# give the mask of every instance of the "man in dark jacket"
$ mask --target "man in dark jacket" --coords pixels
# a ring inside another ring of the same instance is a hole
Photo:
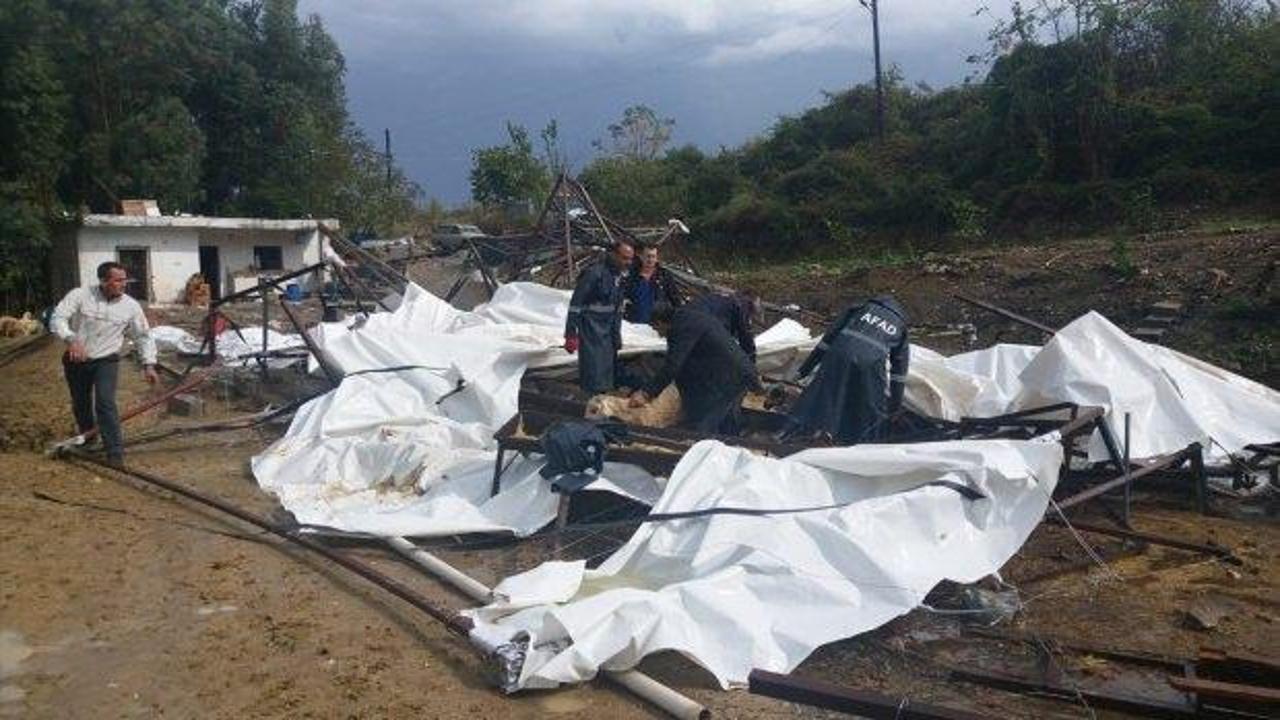
[[[582,389],[591,394],[612,390],[615,385],[615,368],[617,353],[621,346],[622,277],[634,258],[634,249],[628,241],[619,239],[605,259],[587,268],[579,277],[570,301],[565,330],[565,351],[578,354],[579,383]]]
[[[737,293],[733,295],[724,295],[716,293],[709,293],[690,301],[689,307],[705,313],[719,320],[736,340],[743,351],[754,364],[757,352],[751,325],[752,318],[755,317],[758,300],[754,297],[745,293]]]
[[[725,328],[715,318],[687,307],[675,309],[665,303],[654,307],[651,325],[668,340],[664,368],[641,390],[636,391],[631,398],[631,406],[640,406],[661,393],[670,382],[675,381],[681,396],[682,426],[707,433],[730,435],[738,433],[738,416],[743,396],[750,389],[761,389],[754,367]]]
[[[654,306],[659,303],[666,303],[675,306],[682,305],[683,299],[678,292],[674,275],[659,263],[659,251],[657,245],[644,245],[639,250],[639,262],[634,265],[627,274],[623,282],[624,290],[624,320],[635,323],[648,323]]]
[[[791,412],[790,433],[821,431],[828,432],[837,443],[850,444],[879,441],[885,436],[890,416],[901,408],[909,360],[907,316],[901,306],[892,296],[879,296],[845,311],[829,330],[799,370],[799,377],[806,377],[817,367],[817,375],[801,394]]]

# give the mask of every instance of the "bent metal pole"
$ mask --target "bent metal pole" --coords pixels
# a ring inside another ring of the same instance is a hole
[[[160,488],[174,494],[216,509],[313,552],[389,592],[444,625],[447,630],[464,638],[484,657],[489,670],[501,684],[509,684],[522,665],[526,649],[524,644],[502,640],[491,641],[472,632],[474,624],[471,619],[436,604],[405,585],[364,563],[339,553],[315,540],[290,529],[280,527],[259,516],[231,505],[224,501],[143,471],[127,467],[115,467],[77,452],[73,457]]]
[[[674,717],[680,720],[706,720],[711,716],[709,711],[701,704],[636,670],[604,671],[603,676]],[[384,538],[388,546],[432,575],[448,583],[474,601],[487,604],[492,598],[492,590],[483,584],[403,537]]]
[[[213,508],[319,555],[398,597],[442,624],[451,632],[466,638],[473,647],[484,655],[500,684],[509,685],[523,664],[525,648],[518,642],[492,641],[473,633],[474,624],[471,619],[436,604],[407,586],[364,563],[340,553],[305,535],[276,525],[261,517],[216,498],[147,472],[129,467],[116,467],[81,453],[75,453],[67,456],[163,489],[173,494]],[[682,699],[687,705],[684,713],[672,713],[680,718],[709,718],[710,714],[700,706],[638,672],[611,673],[611,678],[646,699],[667,696],[666,701],[677,707]],[[700,711],[692,715],[688,706],[696,707]],[[479,589],[485,586],[472,581]],[[656,698],[654,703],[665,708]]]
[[[120,415],[117,421],[121,424],[137,416],[166,402],[179,394],[192,390],[209,379],[212,373],[212,369],[198,374],[184,382],[179,384],[148,400],[137,406],[128,409]],[[100,433],[99,427],[95,426],[79,434],[53,444],[45,454],[49,455],[55,455],[63,451],[82,445]]]
[[[473,624],[470,619],[437,605],[405,585],[364,563],[344,555],[307,536],[276,525],[261,517],[224,501],[147,472],[126,466],[112,466],[82,453],[74,453],[66,457],[130,477],[182,497],[213,508],[315,553],[391,593],[440,622],[451,632],[468,637]]]

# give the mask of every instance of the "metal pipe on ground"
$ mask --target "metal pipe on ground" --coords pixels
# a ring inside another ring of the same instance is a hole
[[[622,671],[604,671],[603,676],[674,717],[680,720],[706,720],[712,715],[704,706],[636,670]],[[384,538],[388,546],[432,575],[446,582],[477,603],[489,603],[492,598],[492,592],[490,588],[403,537]]]
[[[282,295],[280,299],[281,308],[303,341],[307,349],[316,360],[325,376],[334,387],[341,384],[343,374],[333,366],[331,360],[316,344],[293,311],[289,306]]]
[[[81,454],[75,454],[74,459],[118,473],[164,490],[173,494],[215,509],[317,554],[396,596],[444,625],[447,630],[470,640],[470,632],[474,624],[470,619],[437,605],[398,581],[355,559],[346,556],[309,537],[278,526],[259,516],[234,506],[222,500],[138,469],[125,466],[117,467]]]
[[[1001,316],[1045,333],[1052,336],[1056,333],[1055,329],[1031,319],[995,305],[959,292],[952,292],[953,296],[962,301],[987,310]]]
[[[888,720],[976,720],[989,716],[959,709],[913,702],[904,697],[895,697],[863,689],[840,686],[829,683],[756,669],[749,674],[749,693],[857,715],[861,717]]]
[[[42,347],[49,342],[54,335],[47,332],[43,332],[38,335],[31,336],[27,338],[11,342],[0,349],[0,368],[27,354]]]
[[[120,415],[118,422],[121,424],[169,400],[175,396],[192,389],[206,381],[211,375],[211,370],[199,374],[186,381],[139,405],[129,409]],[[100,433],[99,428],[95,426],[84,432],[53,444],[45,454],[50,455],[55,455],[66,450],[82,445]]]
[[[1230,548],[1209,544],[1201,544],[1129,529],[1099,525],[1072,520],[1069,525],[1079,531],[1105,535],[1204,554],[1218,557],[1225,561],[1236,564],[1240,562],[1234,555]],[[1063,521],[1056,517],[1046,517],[1045,522],[1061,525]]]
[[[407,586],[364,563],[344,555],[307,536],[275,525],[263,518],[216,498],[135,468],[111,466],[92,457],[76,454],[77,459],[152,485],[179,496],[213,508],[315,553],[391,593],[444,625],[446,629],[467,639],[471,646],[487,655],[495,650],[470,634],[474,624],[469,618],[437,605]],[[607,672],[606,677],[681,720],[709,720],[711,714],[705,707],[636,671]],[[482,600],[491,594],[488,588],[402,538],[391,538],[388,543],[395,551],[405,554],[421,567],[446,580],[475,600]]]

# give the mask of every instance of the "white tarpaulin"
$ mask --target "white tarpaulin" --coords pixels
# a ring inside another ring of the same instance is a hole
[[[985,349],[948,357],[913,343],[905,396],[907,404],[918,412],[931,417],[957,421],[964,416],[977,417],[998,415],[1008,412],[1021,388],[1019,374],[1041,348],[1033,346],[1002,344]]]
[[[1181,450],[1194,441],[1202,444],[1207,455],[1220,460],[1250,444],[1280,440],[1280,392],[1162,346],[1147,343],[1131,337],[1094,311],[1061,328],[1043,348],[1006,344],[947,358],[915,345],[907,388],[907,403],[925,414],[954,421],[963,416],[990,416],[1064,402],[1103,407],[1114,436],[1122,438],[1125,412],[1131,414],[1131,457],[1146,458]],[[1092,438],[1089,457],[1096,462],[1107,458],[1105,447],[1099,437]]]
[[[633,467],[608,465],[599,487],[655,505],[656,513],[730,507],[769,510],[841,505],[837,508],[758,516],[721,514],[643,525],[623,548],[591,572],[580,562],[552,562],[498,585],[500,601],[475,613],[480,634],[508,638],[527,633],[533,640],[519,685],[541,687],[591,678],[600,668],[625,670],[653,651],[677,650],[710,670],[724,684],[743,682],[751,667],[787,672],[823,643],[864,632],[913,609],[941,579],[970,582],[995,571],[1019,548],[1045,511],[1063,456],[1059,444],[1034,441],[960,441],[943,443],[813,450],[777,461],[709,441],[690,449],[666,486]],[[531,532],[553,519],[555,500],[533,459],[516,460],[503,476],[502,491],[490,499],[494,431],[516,412],[519,381],[528,367],[570,366],[575,360],[560,348],[568,292],[518,282],[503,286],[489,303],[464,313],[411,284],[395,312],[374,314],[361,324],[326,324],[316,334],[325,352],[347,376],[338,389],[300,408],[286,436],[253,460],[254,476],[303,522],[383,535],[434,535],[486,531]],[[1114,418],[1134,413],[1135,457],[1181,448],[1190,440],[1212,437],[1230,449],[1280,436],[1275,392],[1168,350],[1137,342],[1094,314],[1068,325],[1046,347],[1003,346],[949,358],[915,347],[908,390],[910,402],[936,416],[989,415],[1062,401],[1105,405]],[[758,337],[763,367],[792,364],[814,344],[803,327],[783,322]],[[664,343],[648,327],[625,325],[625,353],[661,350]]]
[[[1124,413],[1131,414],[1131,456],[1145,458],[1180,450],[1193,442],[1200,442],[1209,456],[1225,459],[1223,454],[1239,452],[1246,444],[1280,440],[1280,392],[1169,349],[1132,338],[1098,313],[1092,312],[1061,328],[1020,374],[1022,388],[1013,405],[1018,409],[1064,401],[1108,407],[1107,420],[1117,438],[1123,436]],[[1099,438],[1095,437],[1090,447],[1090,458],[1097,461],[1107,456]]]
[[[528,366],[576,363],[561,347],[569,293],[534,284],[515,283],[501,286],[492,301],[471,312],[462,312],[413,284],[395,312],[371,314],[362,324],[329,323],[315,335],[325,354],[347,376],[338,389],[300,408],[285,436],[251,461],[256,479],[302,522],[356,532],[408,536],[504,531],[526,536],[553,519],[557,500],[538,473],[539,461],[519,460],[503,473],[502,492],[489,498],[494,459],[493,433],[516,412],[520,380]],[[610,463],[591,489],[611,491],[650,505],[659,496],[662,485],[639,468]],[[780,323],[761,336],[762,348],[783,364],[803,355],[810,333],[796,323]],[[625,325],[622,333],[627,352],[662,350],[666,344],[649,326]]]
[[[244,366],[257,363],[256,359],[244,357],[263,351],[263,328],[259,326],[244,326],[238,330],[228,328],[216,337],[216,355],[228,366]],[[159,349],[170,350],[183,354],[192,355],[207,351],[201,339],[180,328],[172,326],[158,326],[151,329],[151,333]],[[282,333],[266,328],[267,351],[274,351],[294,349],[305,349],[305,344],[299,335]],[[301,358],[268,358],[268,366],[275,368],[285,367],[301,361]]]
[[[487,638],[528,636],[531,641],[518,686],[533,689],[589,679],[600,669],[627,670],[651,653],[674,649],[710,671],[724,687],[744,683],[751,668],[789,672],[820,645],[868,631],[916,607],[939,581],[973,582],[1001,568],[1043,517],[1063,456],[1059,443],[1026,441],[967,441],[893,446],[875,445],[805,451],[782,461],[706,440],[685,454],[652,512],[659,513],[716,508],[782,509],[842,506],[799,513],[756,516],[726,514],[643,524],[626,545],[593,571],[580,562],[551,562],[505,580],[495,588],[496,603],[469,613],[478,622],[477,633]],[[975,500],[955,488],[969,488],[983,496]]]

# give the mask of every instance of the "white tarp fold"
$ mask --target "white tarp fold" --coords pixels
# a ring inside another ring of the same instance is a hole
[[[1108,409],[1106,419],[1116,437],[1122,439],[1125,412],[1131,416],[1131,457],[1148,458],[1182,449],[1192,442],[1200,442],[1208,456],[1225,460],[1225,454],[1238,452],[1247,444],[1280,440],[1280,392],[1164,347],[1134,339],[1094,311],[1061,328],[1020,374],[1022,387],[1012,405],[1016,410],[1065,400],[1082,405],[1099,405]],[[1107,457],[1101,440],[1096,436],[1090,446],[1090,459],[1101,460]]]
[[[499,601],[470,613],[486,636],[529,634],[531,641],[519,686],[537,688],[587,680],[600,669],[624,670],[656,652],[674,649],[710,671],[724,687],[744,683],[752,667],[787,673],[822,644],[870,630],[913,609],[941,579],[970,583],[999,569],[1040,521],[1056,482],[1063,450],[1053,442],[977,441],[810,450],[780,461],[711,441],[703,441],[685,454],[653,511],[657,513],[717,508],[787,509],[843,505],[836,509],[758,516],[725,514],[642,525],[629,542],[594,571],[577,562],[551,562],[505,580],[494,589]],[[983,495],[972,500],[946,483],[967,487]]]
[[[263,349],[263,328],[259,326],[243,326],[239,330],[227,329],[216,337],[216,355],[228,366],[247,366],[258,361],[244,356],[260,353]],[[174,326],[158,326],[151,329],[152,336],[160,350],[171,350],[182,354],[193,355],[207,350],[201,339],[182,329]],[[266,328],[267,351],[305,349],[305,344],[298,334],[282,333]],[[268,358],[268,365],[273,368],[281,368],[300,362],[301,358]]]
[[[1064,402],[1103,407],[1115,438],[1123,437],[1124,414],[1131,417],[1131,457],[1148,458],[1180,450],[1193,442],[1201,443],[1209,457],[1220,460],[1249,444],[1280,440],[1280,392],[1162,346],[1147,343],[1131,337],[1099,314],[1092,311],[1062,328],[1043,348],[1005,344],[948,358],[914,345],[907,387],[907,403],[925,414],[954,421],[963,416],[990,416]],[[1090,458],[1097,462],[1107,457],[1101,438],[1096,436],[1090,442]]]
[[[373,314],[359,324],[349,322],[324,324],[315,336],[324,353],[347,376],[339,388],[299,409],[286,435],[251,462],[261,487],[275,493],[300,522],[358,532],[406,536],[505,531],[527,536],[554,518],[556,498],[537,473],[540,461],[520,459],[503,473],[502,492],[489,498],[494,459],[493,433],[516,412],[520,379],[530,364],[547,366],[577,362],[560,348],[569,293],[534,284],[514,283],[500,287],[493,300],[471,312],[460,311],[415,285],[410,285],[395,312]],[[650,505],[661,493],[659,482],[639,468],[610,463],[592,489],[611,491]],[[760,337],[770,356],[784,363],[803,356],[809,333],[796,323],[780,323]],[[623,336],[627,351],[646,352],[663,349],[666,343],[647,326],[624,325]]]

